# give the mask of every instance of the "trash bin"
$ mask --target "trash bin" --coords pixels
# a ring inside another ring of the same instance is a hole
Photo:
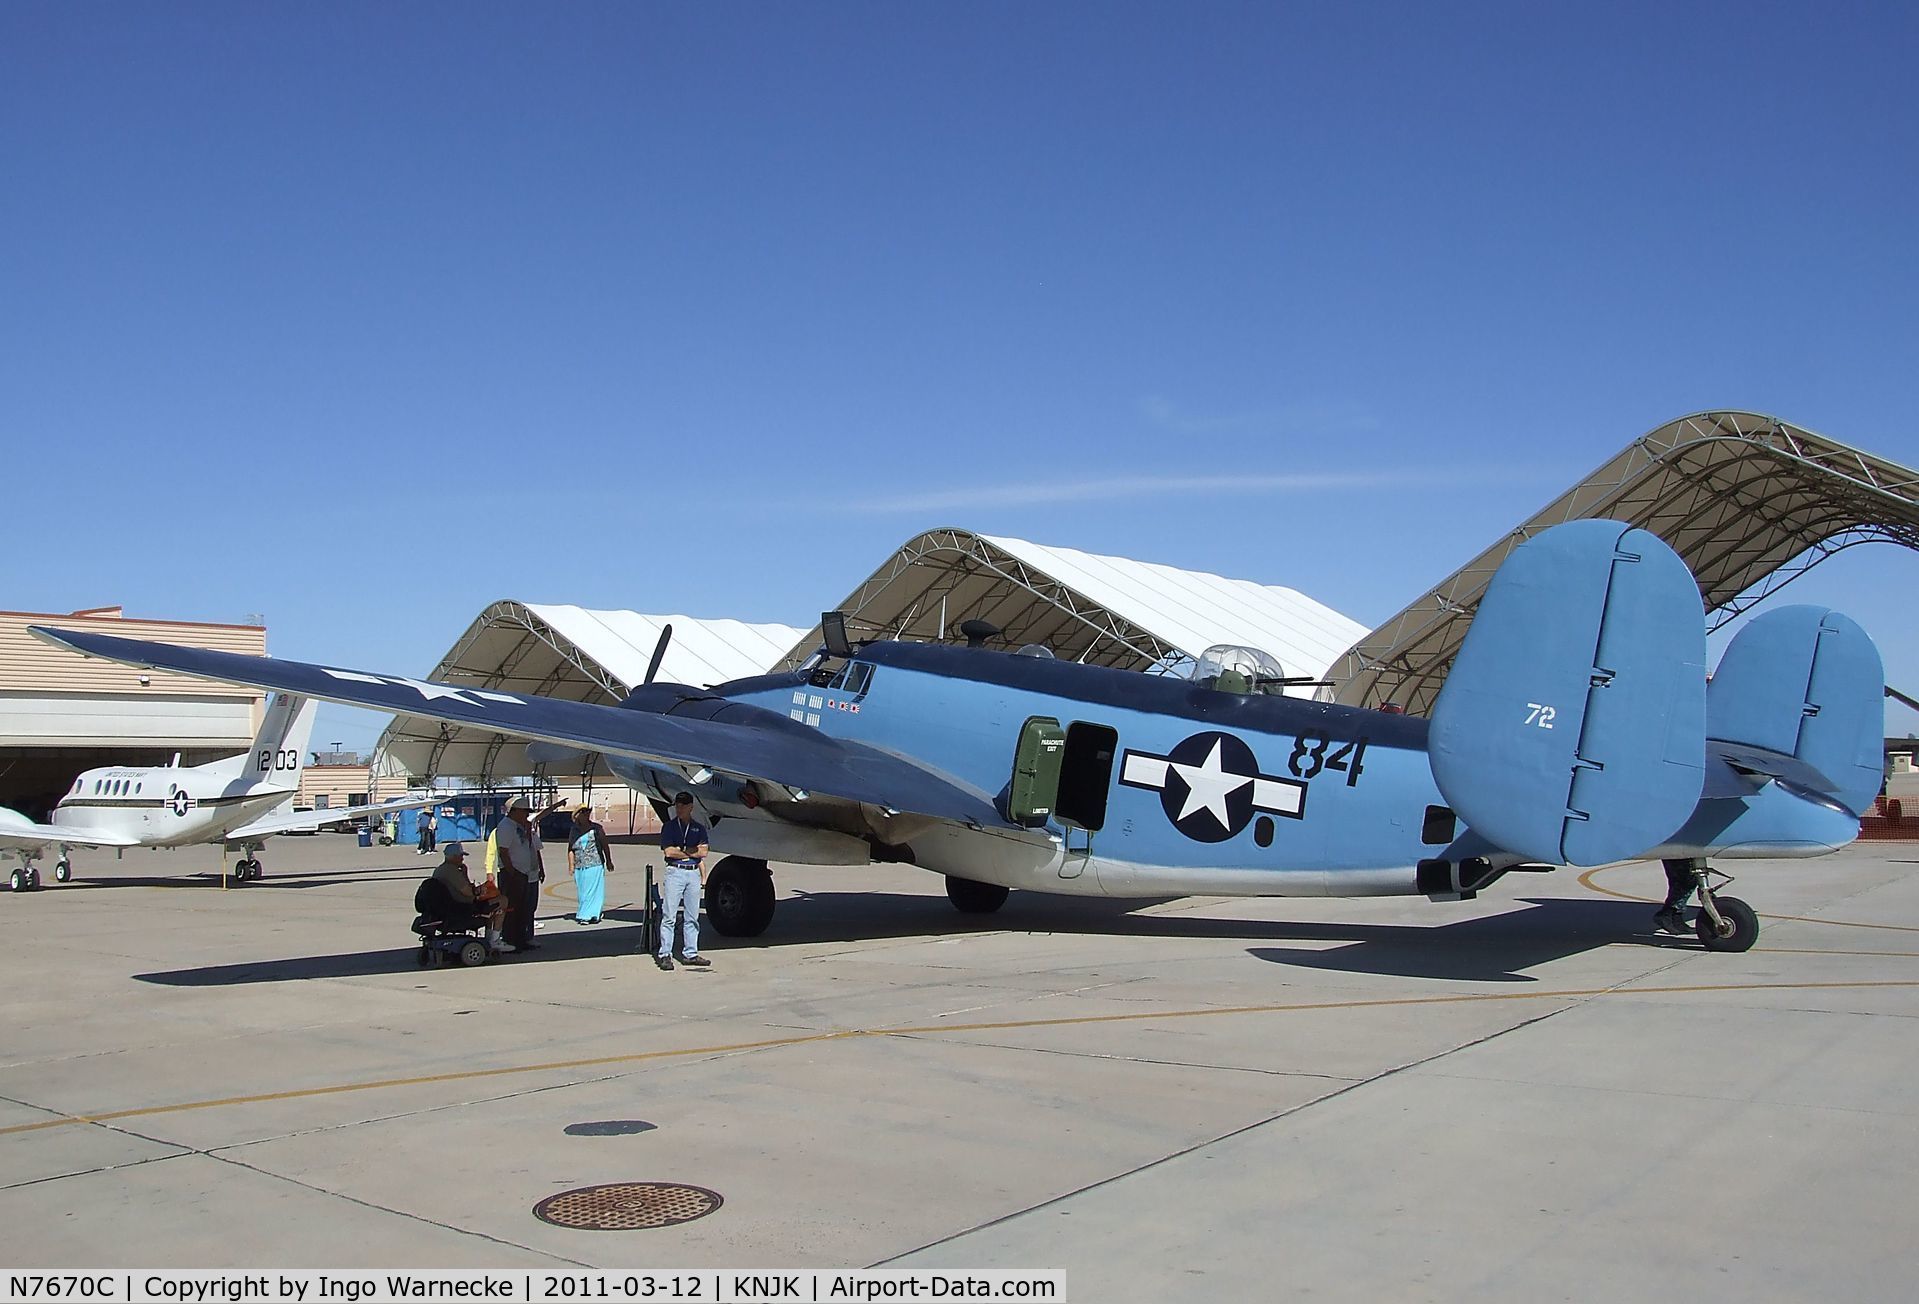
[[[363,825],[357,831],[357,842],[360,847],[371,847],[373,843],[372,831],[370,827]]]

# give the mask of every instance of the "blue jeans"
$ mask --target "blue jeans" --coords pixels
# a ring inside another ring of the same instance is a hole
[[[690,958],[698,955],[698,921],[701,887],[697,869],[668,867],[665,872],[661,891],[662,907],[658,949],[658,956],[670,957],[672,950],[673,922],[676,911],[685,910],[681,932],[683,957]]]

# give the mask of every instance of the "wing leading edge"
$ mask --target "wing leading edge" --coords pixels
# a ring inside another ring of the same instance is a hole
[[[283,691],[356,706],[474,726],[524,738],[564,744],[673,767],[705,768],[883,808],[983,827],[1006,824],[988,797],[947,777],[880,749],[822,734],[760,729],[750,724],[667,716],[640,710],[535,697],[275,659],[31,625],[35,637],[82,654],[200,678]]]
[[[39,824],[8,808],[0,807],[0,848],[30,850],[55,845],[125,848],[140,845],[138,839],[102,830]]]

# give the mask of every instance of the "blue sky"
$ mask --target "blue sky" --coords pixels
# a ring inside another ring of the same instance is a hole
[[[121,602],[134,614],[218,620],[265,614],[276,654],[422,674],[487,602],[501,597],[806,623],[920,528],[947,523],[1291,585],[1369,624],[1385,618],[1634,437],[1678,415],[1715,406],[1762,410],[1909,464],[1919,464],[1919,174],[1912,5],[1713,5],[54,5],[14,1],[0,11],[0,420],[14,515],[1,607],[54,610]],[[1919,686],[1918,558],[1879,546],[1845,554],[1787,592],[1848,607],[1883,643],[1892,682]],[[336,711],[321,732],[367,745],[378,720]]]

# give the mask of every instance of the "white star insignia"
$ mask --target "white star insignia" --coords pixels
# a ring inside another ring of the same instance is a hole
[[[411,688],[426,701],[449,699],[468,705],[480,705],[467,692],[483,700],[510,704],[522,704],[521,699],[513,695],[478,689],[466,689],[403,677],[374,675],[353,671],[323,668],[326,674],[343,681]]]
[[[1221,763],[1222,742],[1216,740],[1206,760],[1199,767],[1172,762],[1169,767],[1177,772],[1188,788],[1187,798],[1178,818],[1183,820],[1202,808],[1214,814],[1221,827],[1230,827],[1231,821],[1228,800],[1231,794],[1253,782],[1253,776],[1236,774],[1224,770]]]

